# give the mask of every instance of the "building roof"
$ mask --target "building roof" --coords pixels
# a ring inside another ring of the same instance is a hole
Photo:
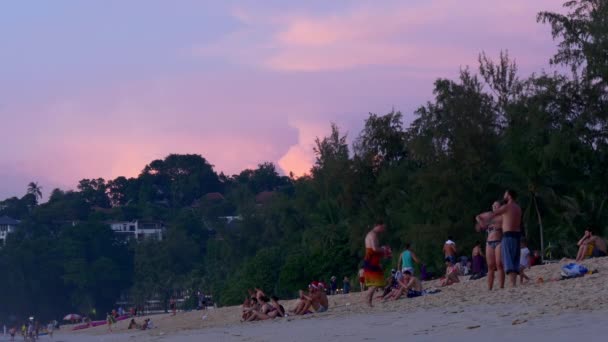
[[[3,225],[17,225],[21,222],[20,221],[13,219],[7,216],[1,216],[0,219],[0,224]]]
[[[204,195],[204,199],[210,201],[215,201],[224,200],[224,196],[221,193],[217,192],[211,192]]]

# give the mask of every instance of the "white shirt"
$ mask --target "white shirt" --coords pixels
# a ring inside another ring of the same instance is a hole
[[[530,252],[528,248],[526,247],[520,249],[520,266],[523,267],[528,267],[529,265],[529,258]]]

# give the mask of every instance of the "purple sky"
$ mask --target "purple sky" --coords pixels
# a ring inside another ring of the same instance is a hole
[[[496,57],[501,49],[508,49],[520,66],[521,76],[549,68],[547,61],[556,49],[548,28],[534,21],[539,10],[561,11],[561,0],[464,0],[354,1],[338,0],[280,1],[148,1],[52,1],[40,2],[12,1],[0,6],[0,198],[24,194],[28,181],[39,181],[47,195],[54,187],[73,188],[81,178],[135,176],[148,162],[171,153],[196,153],[205,156],[219,170],[231,174],[265,161],[276,162],[284,172],[305,173],[311,166],[313,138],[327,134],[333,121],[352,137],[357,135],[368,112],[383,114],[394,108],[403,112],[408,123],[415,109],[432,98],[432,82],[439,77],[455,78],[461,66],[475,66],[480,51]]]

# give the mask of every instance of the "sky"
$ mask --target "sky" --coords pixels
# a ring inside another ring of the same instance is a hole
[[[562,11],[561,0],[316,0],[299,1],[277,0],[179,0],[114,0],[96,1],[58,0],[50,1],[5,1],[0,4],[0,198],[24,195],[29,181],[37,181],[47,194],[54,188],[73,189],[81,178],[136,177],[147,163],[173,153],[196,153],[208,159],[218,173],[235,174],[266,161],[275,162],[282,173],[306,174],[315,159],[312,150],[315,138],[328,135],[332,121],[353,140],[358,135],[369,113],[384,114],[394,109],[402,111],[407,125],[412,120],[415,109],[432,99],[433,82],[438,78],[455,78],[462,67],[470,66],[476,71],[478,54],[483,51],[494,58],[504,49],[518,62],[521,77],[550,68],[548,61],[556,49],[548,27],[535,21],[537,11]]]

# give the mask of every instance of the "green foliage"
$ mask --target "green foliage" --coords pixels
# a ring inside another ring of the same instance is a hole
[[[479,76],[466,67],[455,80],[439,79],[434,84],[432,100],[416,109],[413,123],[405,127],[402,114],[396,110],[383,115],[370,113],[351,147],[337,125],[331,123],[331,134],[314,140],[315,161],[309,175],[296,179],[280,175],[273,163],[264,163],[233,176],[215,173],[212,165],[200,155],[171,155],[147,164],[137,178],[82,179],[76,191],[52,190],[47,203],[38,204],[42,188],[33,181],[22,198],[13,197],[0,202],[0,214],[24,221],[0,251],[0,272],[3,276],[0,316],[37,314],[56,318],[67,311],[102,312],[110,308],[120,295],[130,294],[138,305],[152,298],[166,302],[172,295],[202,290],[222,304],[240,304],[249,289],[258,287],[269,293],[291,298],[310,281],[355,275],[364,254],[363,239],[375,219],[384,218],[388,226],[381,243],[392,246],[396,257],[386,262],[386,268],[395,267],[399,253],[407,242],[431,271],[442,272],[442,244],[448,235],[455,236],[461,255],[469,255],[474,242],[485,238],[473,229],[475,215],[490,208],[507,187],[518,190],[529,247],[550,252],[553,257],[573,256],[581,231],[591,225],[605,234],[608,223],[608,137],[606,33],[607,1],[599,0],[567,1],[568,14],[540,13],[538,19],[551,25],[554,38],[559,41],[558,52],[551,62],[572,66],[573,75],[540,73],[522,79],[507,52],[502,52],[496,62],[483,53],[479,57]],[[118,242],[106,222],[118,220],[161,220],[167,227],[163,241]]]

